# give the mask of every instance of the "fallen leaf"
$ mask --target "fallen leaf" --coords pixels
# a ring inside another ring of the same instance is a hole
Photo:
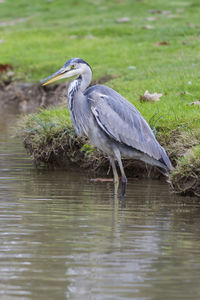
[[[191,43],[188,41],[184,41],[183,40],[182,45],[189,45]]]
[[[187,23],[187,25],[191,28],[200,28],[200,25],[196,25],[191,23]]]
[[[146,29],[150,30],[148,29],[154,29],[155,27],[151,25],[146,25],[141,28]]]
[[[192,94],[186,91],[181,91],[180,94],[180,96],[185,95],[192,95]]]
[[[155,9],[147,11],[152,14],[159,14],[166,15],[171,14],[171,11],[169,10],[162,10]]]
[[[157,42],[152,45],[156,46],[169,45],[169,42],[165,41],[161,41],[163,42]]]
[[[167,18],[179,18],[181,16],[173,14],[169,14],[168,16],[167,14]]]
[[[76,39],[80,37],[77,35],[71,35],[67,38],[72,39]]]
[[[131,21],[132,20],[128,17],[125,17],[121,18],[114,20],[118,23],[126,23]]]
[[[154,17],[147,17],[146,20],[152,22],[156,20],[156,18]]]
[[[4,43],[3,42],[3,40],[0,40],[0,44]]]
[[[8,70],[13,70],[13,66],[9,64],[0,64],[0,73],[4,73],[10,71]]]
[[[195,101],[190,103],[186,104],[188,105],[192,105],[190,106],[195,105],[196,105],[200,106],[200,101]]]
[[[147,89],[144,94],[145,95],[140,95],[140,102],[153,102],[160,101],[160,97],[164,95],[161,93],[159,94],[155,92],[156,93],[150,94]]]

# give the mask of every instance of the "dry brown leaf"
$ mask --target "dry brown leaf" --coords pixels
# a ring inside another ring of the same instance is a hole
[[[80,37],[77,35],[71,35],[67,37],[70,39],[76,39]]]
[[[164,10],[155,9],[147,11],[152,14],[161,14],[166,15],[171,14],[171,11],[169,10]]]
[[[155,27],[151,25],[146,25],[141,28],[146,29],[150,30],[148,29],[154,29]]]
[[[128,17],[125,17],[121,18],[114,20],[118,23],[126,23],[131,21],[132,20]]]
[[[11,70],[12,71],[14,69],[12,65],[8,64],[0,64],[0,73],[4,73],[10,71]]]
[[[200,106],[200,101],[196,101],[186,104],[191,106],[193,105],[197,105]]]
[[[147,21],[152,22],[156,20],[156,18],[154,17],[147,17],[146,19]]]
[[[179,18],[180,16],[176,14],[170,14],[166,16],[168,17],[166,18]]]
[[[191,23],[187,23],[187,25],[191,28],[200,28],[200,25],[196,25]]]
[[[165,45],[163,46],[168,45],[169,45],[169,42],[165,41],[161,41],[163,42],[157,42],[152,45],[156,46],[160,46]]]
[[[188,41],[184,41],[183,40],[182,45],[189,45],[191,43]]]
[[[180,96],[185,95],[193,95],[187,91],[181,91],[180,94]]]
[[[164,95],[161,93],[159,94],[155,92],[156,93],[150,94],[147,89],[144,94],[145,95],[140,95],[140,102],[155,102],[160,101],[160,97]]]

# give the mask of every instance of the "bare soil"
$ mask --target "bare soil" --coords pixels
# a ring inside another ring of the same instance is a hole
[[[43,107],[47,107],[51,105],[56,105],[62,102],[66,101],[66,84],[62,83],[63,84],[56,84],[52,86],[43,87],[43,86],[36,84],[14,82],[7,84],[0,82],[0,110],[5,110],[12,109],[18,112],[33,112],[36,108]]]

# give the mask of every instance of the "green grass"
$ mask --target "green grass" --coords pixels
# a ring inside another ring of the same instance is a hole
[[[56,0],[52,1],[38,0],[31,1],[21,0],[14,1],[6,0],[0,4],[0,16],[1,22],[17,21],[14,26],[0,26],[0,40],[4,40],[0,45],[0,63],[10,63],[14,65],[17,77],[24,81],[39,81],[54,72],[72,57],[81,57],[91,65],[94,79],[98,79],[106,74],[113,76],[113,79],[106,83],[132,102],[150,123],[152,127],[168,136],[176,131],[183,135],[198,130],[200,123],[200,108],[196,106],[190,106],[186,104],[200,99],[200,24],[199,20],[200,12],[200,0],[144,0],[140,1],[128,0]],[[156,103],[139,103],[139,97],[147,90],[164,94],[160,101]],[[170,11],[170,14],[150,14],[151,9]],[[129,16],[131,22],[125,23],[117,23],[116,19]],[[54,122],[51,112],[47,113],[47,122]],[[155,46],[155,43],[166,41],[168,45]],[[143,27],[149,24],[154,28],[148,30]],[[155,16],[155,20],[151,22],[146,19]],[[129,69],[128,66],[135,66],[137,69]],[[19,22],[22,18],[24,22]]]
[[[148,121],[156,114],[162,117],[156,124],[174,129],[178,126],[194,127],[198,126],[200,119],[200,112],[199,107],[192,107],[185,105],[189,102],[198,100],[200,96],[200,81],[199,72],[200,50],[199,46],[200,36],[200,28],[191,27],[187,24],[199,25],[200,5],[198,1],[178,1],[146,0],[140,2],[131,0],[109,0],[83,1],[77,0],[69,1],[55,0],[51,2],[39,0],[31,1],[19,0],[15,2],[8,0],[0,4],[1,22],[7,22],[23,18],[25,22],[17,23],[13,26],[0,27],[0,39],[4,41],[0,46],[0,63],[10,63],[14,65],[17,76],[26,81],[38,81],[46,77],[63,65],[65,61],[72,57],[81,57],[90,63],[93,69],[94,78],[98,78],[106,74],[117,76],[107,84],[117,90],[138,108]],[[141,104],[138,100],[140,95],[144,93],[147,89],[151,92],[160,92],[164,94],[160,102],[153,105],[149,103]],[[155,14],[150,14],[149,9],[171,10],[171,15]],[[131,21],[127,23],[115,23],[116,19],[125,16],[131,17]],[[155,42],[167,41],[169,45],[154,47]],[[142,27],[150,23],[155,29],[148,30]],[[151,16],[155,17],[156,21],[150,22],[145,19]],[[179,95],[183,91],[188,91],[191,95]],[[128,66],[137,66],[133,71]]]
[[[172,183],[173,189],[179,193],[186,194],[194,195],[200,197],[200,149],[199,144],[198,146],[192,147],[186,152],[184,156],[179,159],[177,168],[174,171],[171,176],[171,181]]]

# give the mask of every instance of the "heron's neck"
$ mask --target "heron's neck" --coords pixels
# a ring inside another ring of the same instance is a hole
[[[77,78],[80,82],[80,89],[83,93],[87,87],[88,87],[91,82],[92,77],[92,73],[90,69],[88,69],[88,71],[81,75]]]
[[[85,125],[87,122],[82,118],[86,117],[87,120],[88,118],[88,111],[89,113],[87,100],[83,93],[90,83],[91,81],[91,77],[92,77],[90,73],[86,74],[80,75],[76,79],[71,82],[70,83],[67,92],[68,106],[72,121],[73,124],[77,134],[81,135],[82,134],[87,132],[87,127],[86,129]]]
[[[69,96],[73,97],[75,93],[80,92],[82,92],[83,93],[87,87],[88,87],[91,82],[92,77],[92,73],[89,69],[87,73],[86,71],[85,73],[80,75],[74,80],[69,84],[68,91],[68,96]]]

